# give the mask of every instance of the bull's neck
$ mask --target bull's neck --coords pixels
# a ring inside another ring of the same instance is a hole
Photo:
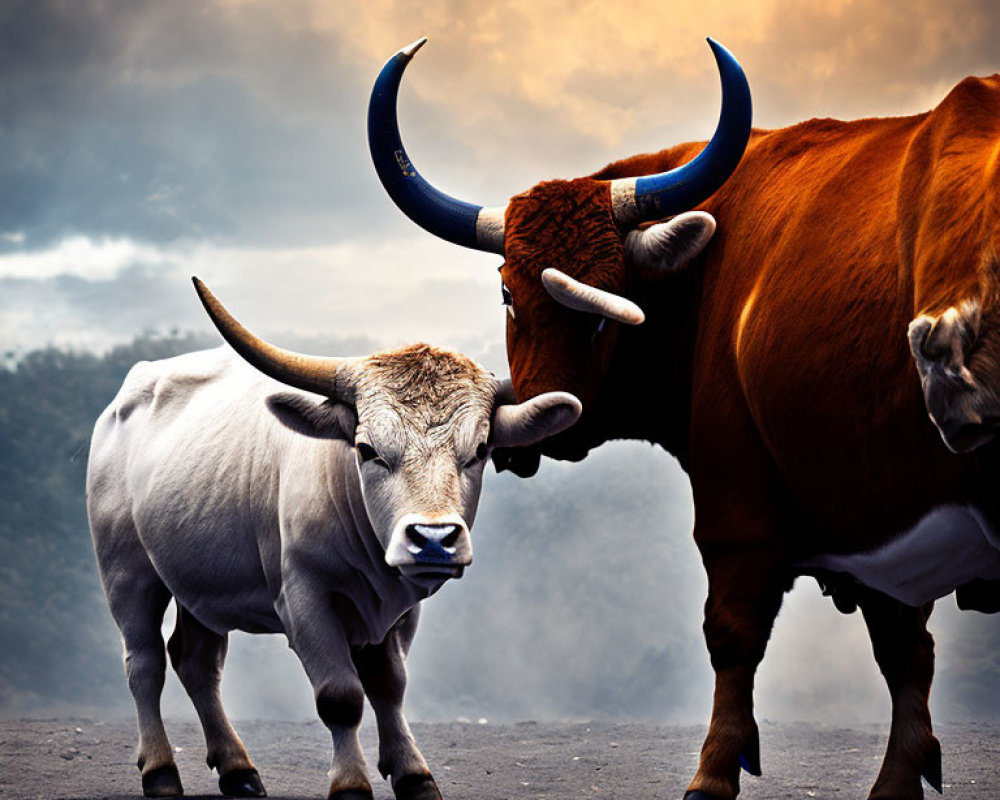
[[[352,643],[358,645],[381,641],[397,619],[428,595],[426,589],[402,578],[397,570],[388,566],[385,561],[385,551],[372,525],[366,509],[353,451],[337,448],[337,456],[327,462],[327,481],[330,501],[342,527],[337,554],[348,568],[340,581],[349,590],[342,592],[339,613],[348,614]]]
[[[622,439],[644,440],[660,445],[670,452],[686,467],[688,451],[692,356],[697,326],[697,313],[701,287],[700,270],[696,264],[683,274],[670,277],[633,293],[633,297],[646,313],[646,322],[636,327],[621,326],[618,332],[611,364],[580,434],[588,447],[595,447],[609,440]]]

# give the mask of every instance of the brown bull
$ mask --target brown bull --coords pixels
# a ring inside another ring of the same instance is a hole
[[[586,179],[546,182],[511,200],[502,218],[487,208],[477,217],[477,241],[453,241],[505,252],[502,273],[509,310],[507,341],[513,383],[520,399],[555,389],[575,393],[585,404],[580,423],[540,449],[554,458],[578,459],[608,439],[633,438],[659,443],[677,457],[691,479],[696,515],[694,535],[710,580],[704,629],[716,677],[714,713],[688,800],[729,799],[738,794],[740,766],[759,775],[758,735],[753,713],[753,683],[783,596],[798,575],[816,575],[843,611],[860,606],[892,698],[892,724],[885,759],[870,798],[921,798],[921,775],[941,789],[940,747],[932,731],[927,701],[933,673],[933,641],[925,626],[935,600],[957,589],[960,604],[996,611],[1000,592],[1000,516],[995,487],[1000,461],[993,439],[1000,421],[1000,267],[994,252],[1000,218],[1000,77],[963,80],[934,111],[911,117],[854,121],[813,120],[783,130],[753,132],[742,160],[719,190],[717,175],[699,186],[699,210],[647,228],[641,224],[681,211],[664,195],[635,215],[621,214],[621,187],[649,174],[666,183],[705,146],[692,143],[614,163]],[[511,453],[507,464],[529,475],[537,464],[538,453]]]

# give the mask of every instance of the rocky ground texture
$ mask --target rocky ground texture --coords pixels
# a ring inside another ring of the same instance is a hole
[[[594,722],[574,724],[526,723],[502,725],[455,722],[412,726],[446,800],[491,800],[680,799],[695,768],[704,728]],[[15,800],[34,798],[133,798],[141,794],[135,762],[135,725],[132,721],[35,720],[0,722],[0,798]],[[803,724],[761,724],[762,778],[744,776],[741,800],[805,800],[809,798],[865,798],[878,769],[886,737],[886,729],[875,726],[851,729]],[[330,739],[320,723],[256,721],[237,725],[272,798],[325,798]],[[1000,723],[950,723],[937,728],[944,755],[944,797],[950,800],[1000,800]],[[194,723],[180,722],[167,725],[188,797],[219,797],[215,775],[205,767],[201,732]],[[374,771],[376,744],[374,727],[366,724],[361,735],[372,765],[376,800],[392,798],[391,788]]]

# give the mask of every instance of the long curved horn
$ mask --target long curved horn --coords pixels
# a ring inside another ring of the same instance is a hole
[[[372,90],[368,114],[368,136],[371,155],[377,173],[384,187],[397,206],[416,223],[434,235],[465,247],[504,254],[504,207],[485,208],[458,200],[438,190],[421,177],[410,160],[402,144],[397,121],[397,96],[402,75],[413,56],[427,40],[422,38],[392,56],[381,71]]]
[[[554,268],[547,268],[542,271],[541,280],[548,293],[559,303],[571,309],[594,313],[625,324],[634,325],[641,324],[645,318],[643,311],[633,302],[613,293],[602,290],[579,281]]]
[[[253,366],[265,374],[292,387],[350,402],[354,401],[354,390],[348,367],[359,359],[307,356],[273,346],[252,334],[228,312],[202,281],[196,277],[192,277],[195,288],[208,314],[221,334],[237,353]]]
[[[582,404],[574,395],[559,391],[554,391],[541,394],[517,405],[498,405],[495,410],[493,425],[494,444],[499,447],[524,447],[536,444],[572,426],[579,418],[582,412]]]
[[[695,207],[721,187],[736,168],[745,150],[751,131],[752,105],[749,87],[743,70],[729,51],[710,37],[708,41],[716,60],[720,74],[723,96],[719,122],[711,141],[695,159],[673,170],[643,177],[611,180],[613,212],[616,222],[623,228],[630,228],[644,220],[666,217]]]

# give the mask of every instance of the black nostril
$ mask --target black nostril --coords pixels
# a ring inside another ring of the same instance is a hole
[[[430,524],[414,523],[406,526],[406,536],[411,546],[423,550],[433,547],[451,548],[455,546],[461,533],[461,526],[453,524]]]
[[[421,548],[427,547],[428,539],[416,530],[416,526],[411,524],[407,526],[407,535],[411,542]]]

